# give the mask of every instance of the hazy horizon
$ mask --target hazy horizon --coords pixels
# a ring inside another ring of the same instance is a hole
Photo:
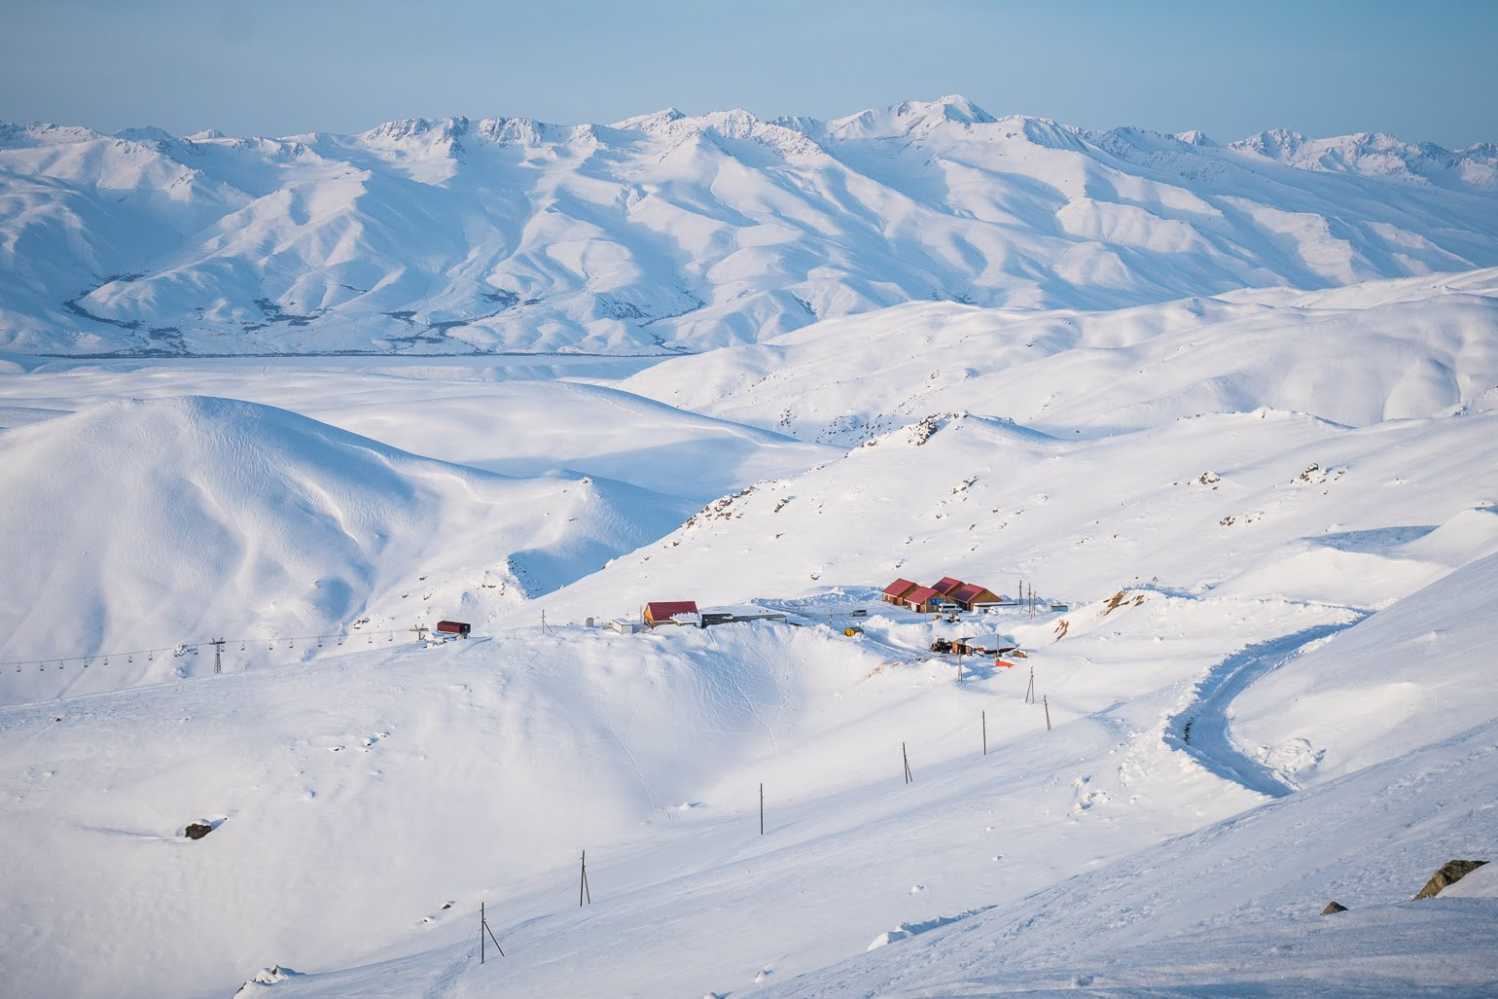
[[[485,4],[465,0],[422,11],[387,2],[322,4],[308,10],[278,0],[250,9],[231,4],[148,0],[125,10],[96,0],[21,1],[9,15],[11,29],[0,41],[0,119],[83,125],[107,132],[154,125],[182,135],[211,127],[233,134],[287,135],[310,131],[356,132],[394,118],[525,116],[558,123],[607,122],[673,105],[691,114],[742,107],[762,117],[797,114],[828,118],[907,100],[960,93],[995,115],[1031,114],[1092,128],[1132,125],[1170,133],[1196,128],[1224,142],[1275,127],[1316,136],[1381,130],[1454,148],[1498,139],[1498,108],[1478,96],[1498,92],[1498,5],[1454,2],[1431,12],[1389,2],[1188,10],[1162,2],[1119,8],[1086,3],[1066,8],[944,0],[914,9],[886,3],[828,3],[809,10],[779,1],[744,9],[718,4]]]

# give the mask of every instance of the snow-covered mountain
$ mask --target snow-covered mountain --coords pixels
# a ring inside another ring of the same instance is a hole
[[[1276,131],[1224,146],[1193,132],[1174,136],[1128,128],[1094,132],[1035,117],[996,117],[957,96],[821,120],[762,120],[742,110],[687,116],[673,109],[605,125],[557,126],[524,118],[400,120],[357,134],[234,139],[212,131],[179,138],[149,127],[107,136],[76,127],[0,125],[0,349],[26,353],[449,352],[528,350],[654,351],[753,342],[826,319],[924,299],[1009,307],[1117,308],[1262,285],[1313,288],[1498,264],[1498,155],[1489,144],[1454,152],[1373,134],[1314,140]]]

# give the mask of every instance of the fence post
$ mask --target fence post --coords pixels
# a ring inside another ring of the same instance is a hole
[[[1044,694],[1042,698],[1045,714],[1046,723],[1047,727],[1047,731],[1051,731],[1052,727],[1048,707],[1048,699]]]
[[[986,709],[985,711],[980,712],[982,724],[982,733],[983,755],[987,755],[986,719]]]

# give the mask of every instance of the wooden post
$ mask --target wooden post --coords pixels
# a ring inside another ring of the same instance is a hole
[[[759,785],[759,807],[760,835],[764,836],[764,786],[762,782]]]
[[[905,783],[908,784],[913,783],[913,775],[908,760],[908,756],[906,748],[906,744],[902,741],[902,759]]]
[[[983,755],[987,755],[986,721],[986,710],[980,713],[982,725],[982,733]]]
[[[1045,717],[1048,731],[1051,731],[1052,727],[1048,707],[1048,698],[1044,695],[1042,699],[1045,712]]]
[[[586,861],[586,850],[584,849],[581,856],[581,871],[579,893],[579,908],[584,905],[585,899],[587,904],[591,904],[591,894],[587,876]]]
[[[485,963],[486,959],[486,930],[485,903],[481,901],[481,928],[480,932],[481,952],[481,965]]]

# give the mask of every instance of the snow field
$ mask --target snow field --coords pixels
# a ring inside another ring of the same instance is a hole
[[[1477,996],[1498,982],[1484,939],[1498,922],[1487,888],[1415,904],[1407,899],[1445,859],[1493,855],[1494,691],[1483,662],[1498,554],[1488,271],[1309,294],[1262,291],[1095,316],[905,307],[864,321],[888,345],[902,321],[971,327],[960,351],[858,352],[856,328],[822,330],[848,346],[843,368],[785,338],[762,349],[661,363],[550,358],[29,362],[0,378],[0,544],[12,558],[0,593],[1,655],[83,653],[238,625],[248,637],[472,619],[477,637],[427,648],[401,641],[232,657],[225,677],[173,660],[78,680],[0,674],[0,981],[21,995],[225,995],[274,964],[305,972],[246,989],[271,996],[885,994],[1051,991],[1404,995],[1419,987]],[[897,575],[928,582],[951,573],[1011,595],[1021,578],[1070,609],[937,621],[880,604],[877,589]],[[777,608],[796,621],[622,635],[578,622],[636,616],[644,600],[683,598]],[[928,653],[933,638],[1009,635],[1028,652],[1012,670]],[[938,408],[920,379],[952,370],[947,354],[1004,389]],[[1010,319],[1054,338],[1024,386],[1014,380]],[[1120,406],[1105,383],[1141,363],[1163,387],[1153,403]],[[477,967],[475,912],[482,901],[508,956]],[[1289,375],[1243,356],[1248,341],[1309,359]],[[698,378],[741,409],[701,414],[684,396]],[[575,906],[577,850],[587,848],[594,905]],[[1059,395],[1050,420],[1013,407],[1042,388]],[[1361,366],[1338,384],[1326,353],[1356,346]],[[1024,696],[1031,667],[1054,726]],[[831,383],[849,420],[815,408]],[[1337,918],[1315,916],[1330,897],[1353,907]],[[768,800],[766,837],[755,813],[760,782]],[[198,820],[216,827],[198,842],[180,834]],[[713,156],[686,133],[680,157]],[[900,779],[902,741],[916,782]]]
[[[11,941],[6,981],[84,995],[222,989],[275,962],[305,971],[360,965],[328,988],[409,995],[469,947],[467,915],[483,897],[508,954],[501,993],[650,994],[663,989],[741,988],[768,963],[783,977],[860,950],[881,930],[1019,895],[1258,799],[1223,793],[1217,781],[1159,743],[1160,712],[1189,686],[1197,654],[1224,655],[1237,640],[1229,609],[1186,600],[1141,605],[1111,647],[1149,648],[1159,618],[1175,619],[1197,642],[1178,659],[1137,666],[1093,664],[1102,637],[1079,636],[1070,654],[1037,655],[1037,674],[1051,698],[1056,730],[1046,736],[1039,707],[1023,704],[1024,676],[990,671],[955,684],[948,664],[891,659],[828,629],[759,624],[628,636],[560,629],[550,635],[515,632],[423,651],[356,653],[293,670],[265,670],[3,711],[7,840],[25,845],[6,858],[10,927],[66,924],[114,942],[62,979],[44,955],[59,943],[48,935]],[[577,849],[588,847],[595,906],[578,913],[567,906]],[[202,817],[225,821],[197,844],[178,838],[181,827]],[[1274,610],[1287,629],[1326,612],[1287,605]],[[770,836],[757,837],[756,787],[765,782]],[[917,784],[899,783],[899,742],[908,743]],[[838,884],[855,885],[865,907],[853,917]],[[988,712],[990,756],[980,756],[978,709]],[[409,974],[366,959],[409,953]],[[122,919],[139,932],[108,934]]]

